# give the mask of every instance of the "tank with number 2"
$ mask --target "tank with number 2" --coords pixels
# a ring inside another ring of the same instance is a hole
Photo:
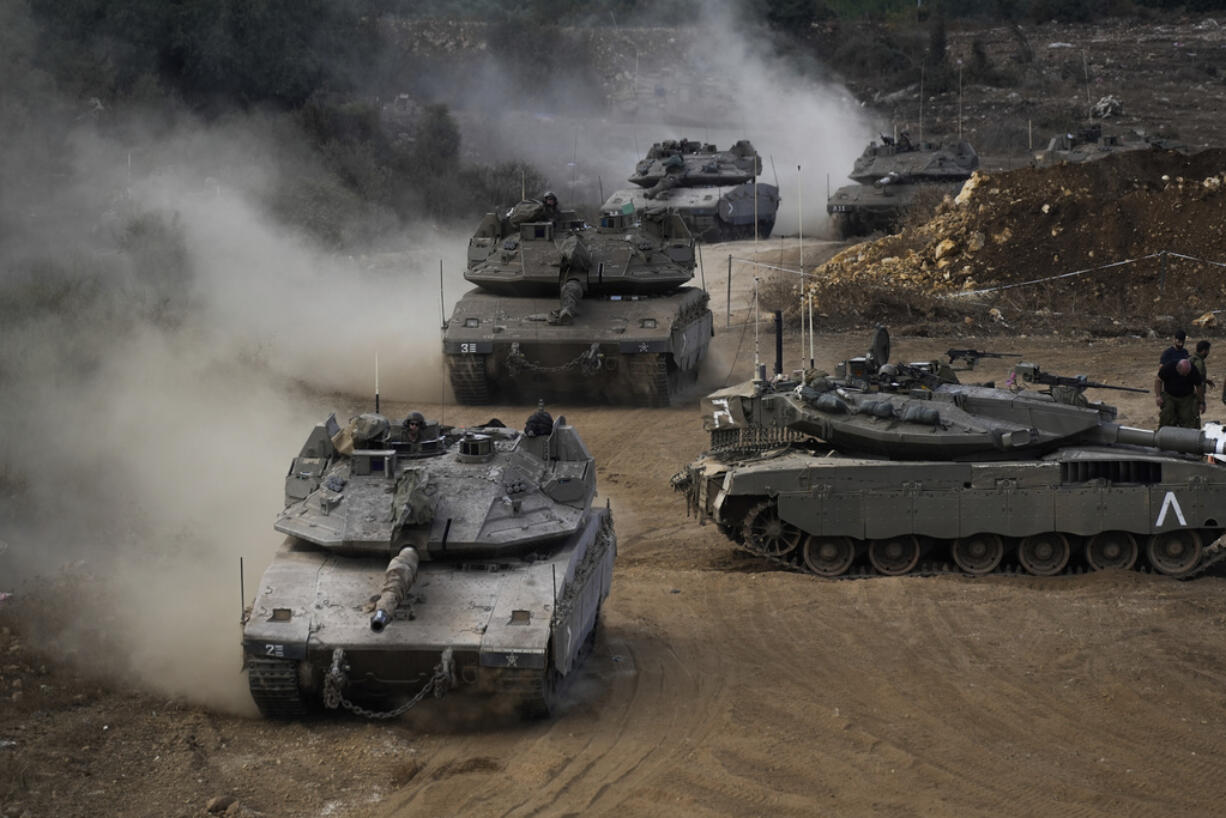
[[[536,717],[553,712],[563,683],[572,678],[595,643],[603,599],[609,594],[616,543],[610,509],[592,505],[596,492],[595,464],[574,427],[538,408],[521,432],[494,422],[473,429],[441,426],[414,412],[400,422],[376,413],[359,415],[343,427],[333,417],[315,426],[290,467],[285,486],[285,506],[274,527],[288,537],[263,575],[244,624],[243,644],[250,691],[261,712],[267,717],[296,718],[320,708],[343,707],[359,715],[386,718],[403,713],[427,697],[466,693]]]

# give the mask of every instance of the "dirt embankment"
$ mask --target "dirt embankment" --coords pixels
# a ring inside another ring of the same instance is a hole
[[[958,313],[984,318],[992,308],[1000,329],[1077,329],[1114,334],[1137,327],[1189,322],[1205,313],[1226,306],[1226,243],[1222,215],[1226,206],[1226,151],[1214,149],[1192,155],[1152,150],[1129,151],[1085,164],[975,174],[956,200],[946,200],[932,220],[890,236],[848,248],[818,268],[813,293],[825,314],[849,313],[849,319],[914,320],[917,309],[923,318],[956,318]]]

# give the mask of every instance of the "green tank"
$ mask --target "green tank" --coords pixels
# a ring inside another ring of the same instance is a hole
[[[603,205],[604,211],[620,211],[628,207],[638,211],[665,208],[679,214],[695,238],[707,242],[770,237],[781,200],[777,186],[755,181],[762,171],[761,159],[749,140],[740,140],[727,150],[718,150],[715,145],[682,138],[655,143],[645,158],[639,161],[629,181],[638,187],[616,190]]]
[[[1135,150],[1185,150],[1186,146],[1176,141],[1139,135],[1135,133],[1125,134],[1104,134],[1101,125],[1097,124],[1051,138],[1046,149],[1035,152],[1034,161],[1035,167],[1045,167],[1062,163],[1079,164],[1105,158],[1111,155]]]
[[[964,181],[979,167],[979,158],[973,147],[965,140],[945,145],[928,142],[914,144],[905,133],[896,140],[883,134],[880,145],[873,141],[856,161],[849,177],[858,184],[841,187],[828,198],[827,209],[837,232],[844,238],[879,231],[892,232],[898,228],[907,210],[923,196],[957,195]]]
[[[1088,569],[1146,567],[1174,577],[1195,576],[1226,554],[1217,540],[1226,527],[1226,472],[1211,459],[1226,448],[1222,428],[1145,430],[1117,424],[1115,407],[1086,398],[1086,389],[1117,388],[1078,377],[1055,376],[1030,363],[1017,364],[1006,386],[962,384],[948,363],[888,364],[888,334],[880,329],[869,354],[843,363],[834,374],[809,372],[803,378],[754,381],[711,394],[704,401],[704,425],[711,435],[712,449],[674,478],[674,487],[686,493],[689,509],[745,549],[787,567],[823,577],[951,571],[975,575],[1012,570],[1043,576]]]
[[[443,346],[453,390],[460,404],[486,404],[497,398],[533,404],[539,397],[667,406],[680,391],[695,383],[713,333],[713,320],[705,290],[686,286],[695,273],[694,241],[679,215],[663,210],[636,213],[604,212],[597,226],[588,226],[571,211],[558,211],[541,202],[525,201],[503,214],[488,213],[470,241],[465,278],[479,287],[461,297],[444,329]]]
[[[334,416],[315,426],[290,466],[285,483],[285,507],[274,524],[287,538],[260,580],[258,591],[244,618],[243,646],[250,691],[262,715],[296,719],[320,708],[344,708],[364,716],[390,719],[425,699],[462,692],[539,717],[553,712],[561,685],[575,673],[595,642],[602,602],[609,593],[616,542],[609,508],[595,507],[596,465],[575,429],[538,408],[521,433],[494,421],[474,429],[439,426],[415,411],[399,422],[377,413],[359,415],[342,428]]]

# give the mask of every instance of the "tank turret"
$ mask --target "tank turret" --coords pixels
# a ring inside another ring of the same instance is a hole
[[[963,384],[945,362],[888,363],[888,335],[880,329],[869,354],[842,363],[834,374],[810,372],[791,380],[752,382],[711,394],[704,402],[704,423],[712,438],[712,450],[675,479],[688,495],[691,509],[754,552],[821,576],[839,576],[856,569],[885,574],[910,573],[926,555],[940,569],[948,561],[964,573],[981,574],[1015,565],[1032,574],[1051,575],[1078,566],[1131,568],[1142,563],[1173,577],[1198,574],[1223,555],[1219,545],[1207,550],[1226,527],[1226,472],[1205,456],[1222,455],[1226,442],[1220,427],[1140,429],[1116,423],[1116,407],[1086,398],[1087,389],[1134,389],[1049,373],[1028,362],[1016,365],[1006,386]]]
[[[764,238],[770,235],[780,200],[777,186],[755,181],[762,171],[762,160],[749,140],[740,140],[727,150],[718,150],[716,146],[682,138],[655,143],[645,158],[639,161],[629,181],[639,187],[617,190],[605,201],[604,210],[665,208],[679,214],[695,237],[705,242],[754,237]]]
[[[666,406],[680,389],[693,382],[710,341],[713,324],[706,291],[684,286],[693,278],[696,258],[693,239],[681,216],[662,207],[636,213],[633,208],[602,213],[596,226],[587,225],[571,211],[559,211],[529,200],[503,213],[487,214],[469,243],[466,279],[480,287],[462,297],[444,331],[444,349],[456,398],[464,404],[488,403],[495,394],[533,402],[540,396],[579,396]]]
[[[880,143],[872,142],[855,162],[849,177],[858,184],[839,188],[828,198],[827,211],[844,237],[897,228],[906,212],[921,196],[955,194],[979,166],[979,157],[972,146],[964,141],[942,145],[928,142],[912,143],[905,131],[897,140],[882,134]]]
[[[459,688],[501,697],[536,715],[551,710],[559,684],[578,666],[594,638],[601,602],[608,594],[616,543],[609,509],[592,506],[596,491],[594,463],[575,428],[539,409],[520,433],[495,422],[467,430],[442,426],[413,413],[400,422],[375,413],[359,415],[342,427],[332,416],[312,430],[286,476],[285,505],[274,526],[288,538],[264,574],[244,626],[243,643],[252,696],[265,716],[300,716],[319,705],[346,708],[363,715],[394,715],[416,704],[428,691],[439,697]]]

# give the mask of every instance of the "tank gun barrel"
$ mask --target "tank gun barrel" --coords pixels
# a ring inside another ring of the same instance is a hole
[[[1127,444],[1151,447],[1169,451],[1200,455],[1205,454],[1226,454],[1226,434],[1221,427],[1210,426],[1204,430],[1167,426],[1154,430],[1150,430],[1113,424],[1107,424],[1099,428],[1103,440],[1094,442]]]
[[[381,593],[375,605],[375,610],[370,620],[371,630],[377,633],[382,631],[394,618],[395,611],[407,594],[417,576],[419,561],[419,555],[414,547],[405,547],[391,560],[385,573],[385,578]]]
[[[1109,384],[1087,380],[1085,375],[1069,376],[1063,376],[1042,372],[1036,364],[1022,363],[1015,366],[1013,372],[1015,376],[1019,376],[1023,381],[1051,386],[1059,386],[1072,387],[1078,390],[1090,388],[1095,388],[1144,393],[1150,391],[1146,389]]]

